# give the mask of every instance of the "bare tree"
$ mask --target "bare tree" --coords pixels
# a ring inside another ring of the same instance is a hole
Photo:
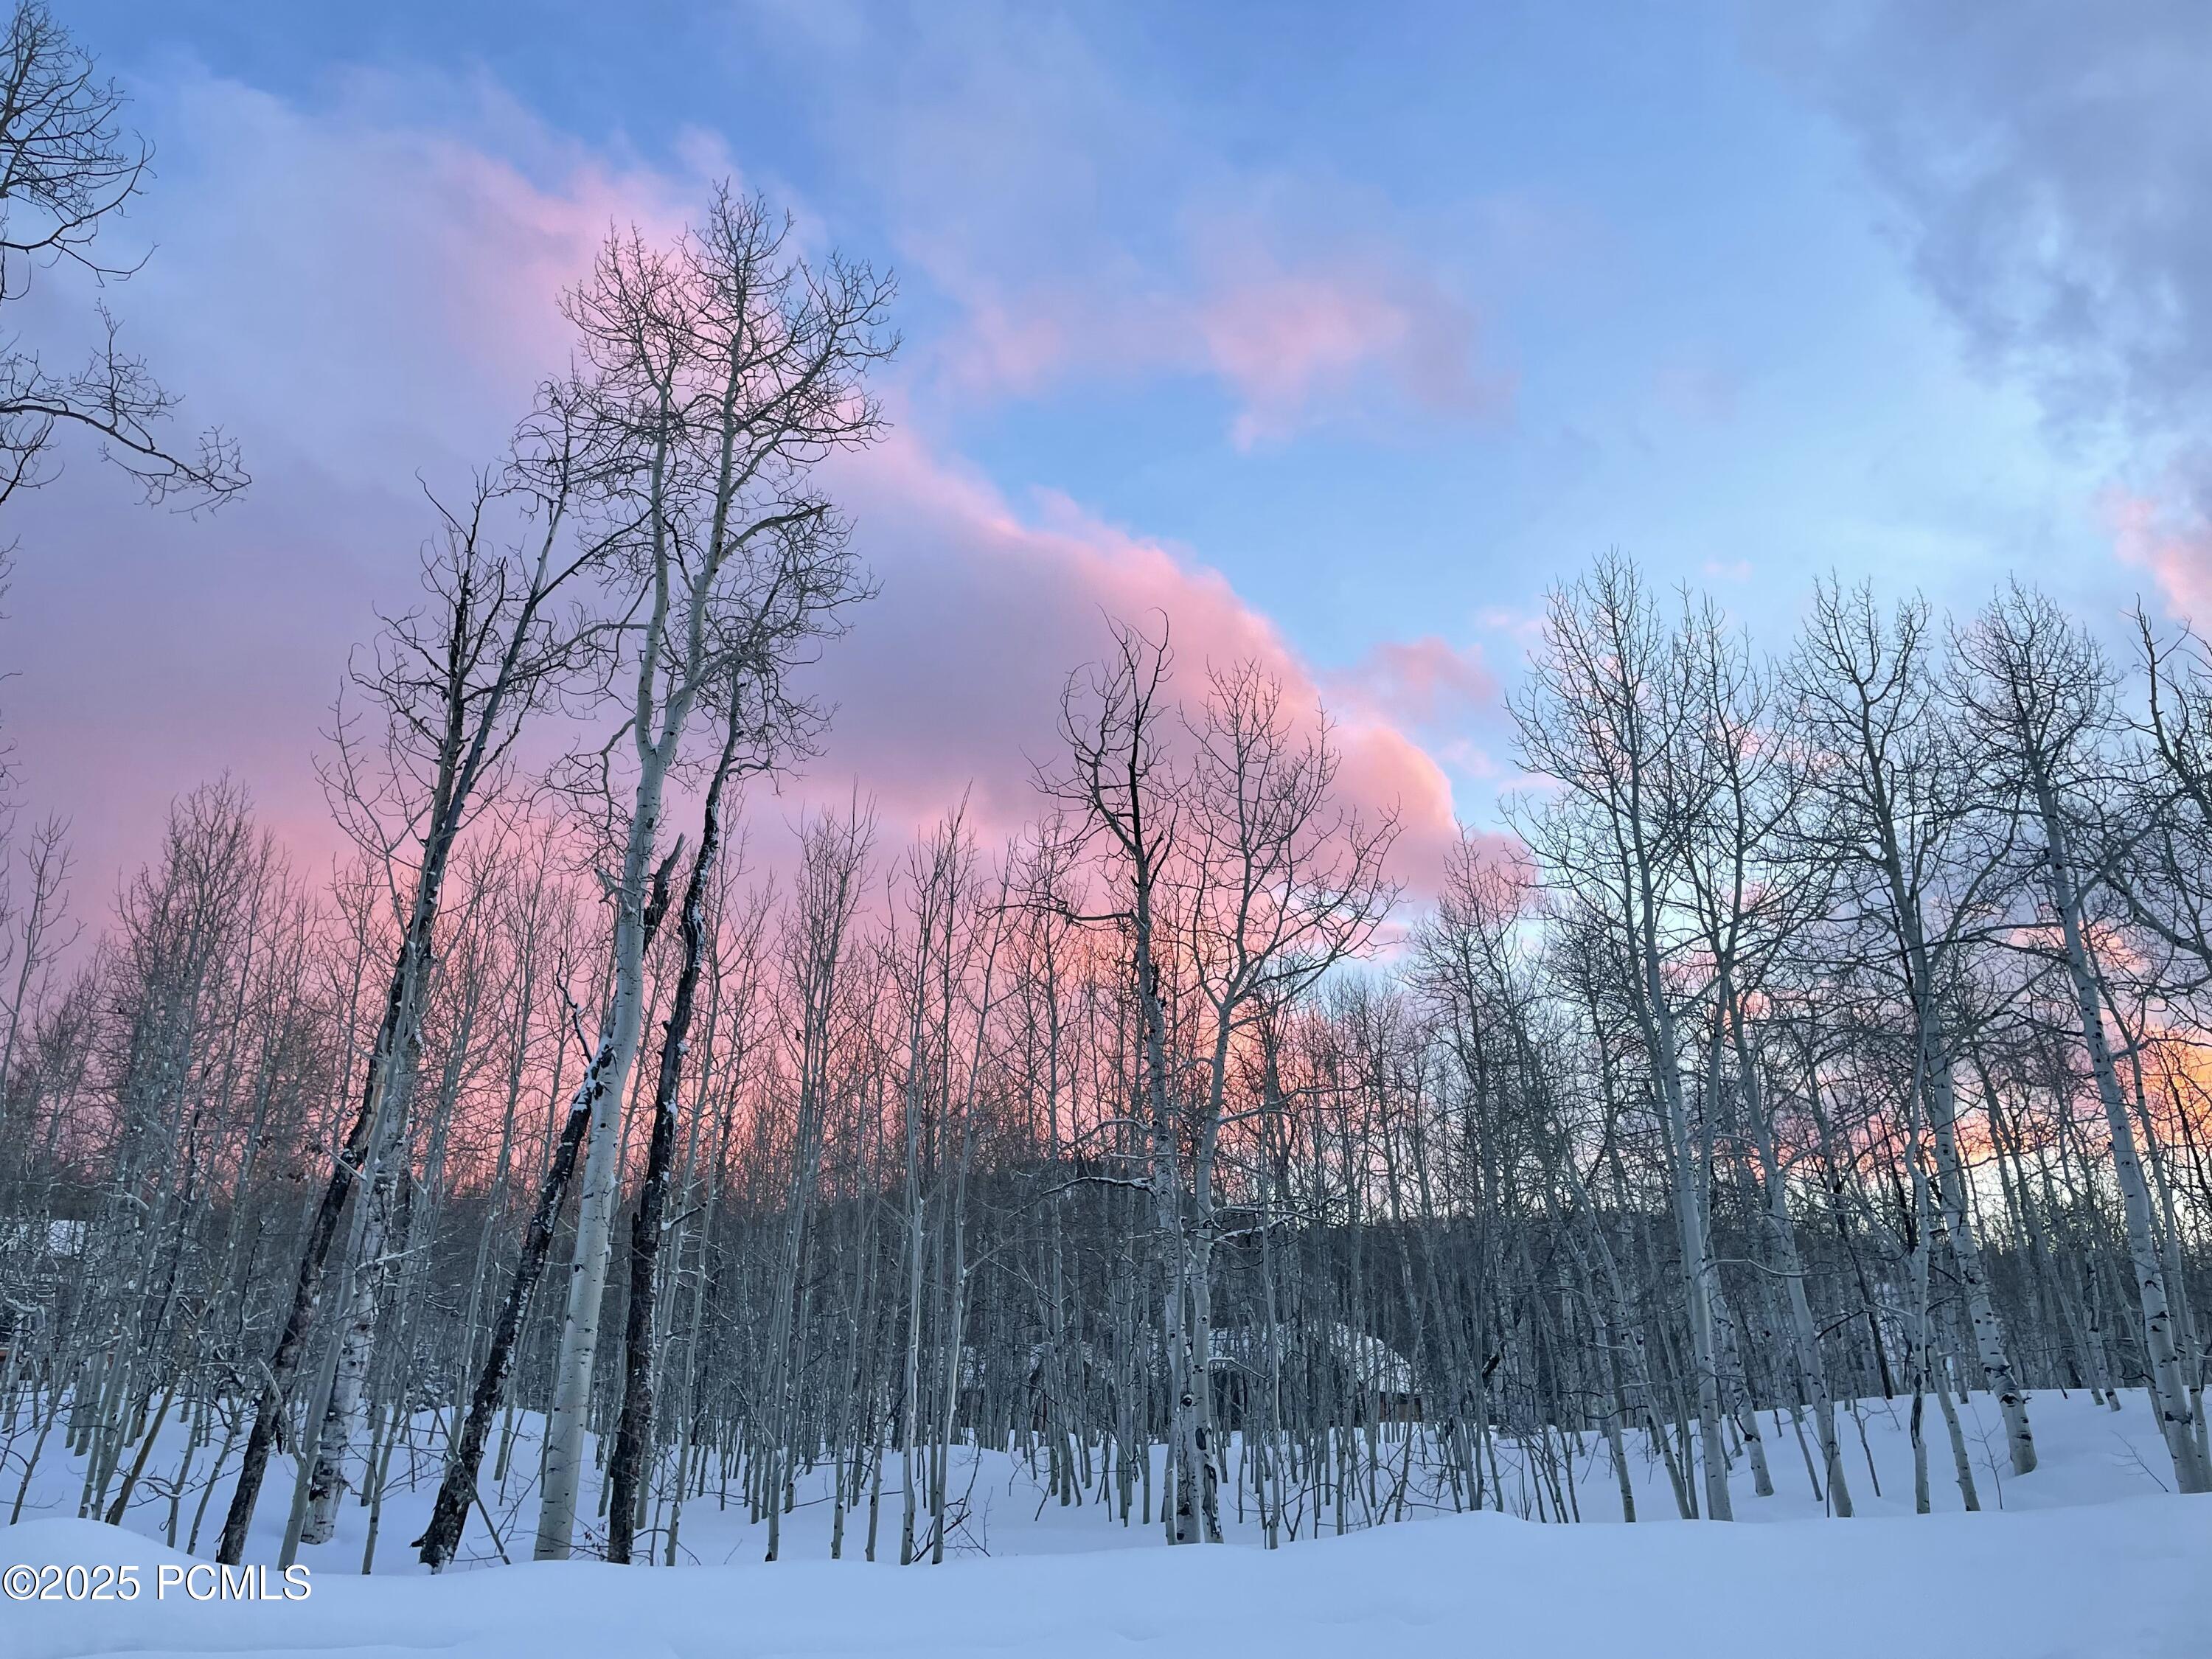
[[[569,1553],[619,1171],[617,1121],[644,1016],[643,913],[665,791],[700,699],[741,676],[759,723],[747,739],[774,754],[801,749],[827,716],[792,684],[866,590],[842,521],[811,482],[814,466],[830,453],[872,442],[882,424],[864,378],[895,346],[883,327],[890,282],[836,256],[812,264],[789,250],[790,222],[724,190],[700,227],[668,251],[649,249],[635,233],[610,239],[590,278],[567,302],[590,366],[589,408],[629,467],[615,498],[639,527],[624,546],[636,593],[627,645],[636,680],[624,723],[599,760],[597,789],[616,866],[604,878],[615,914],[609,999],[580,1098],[594,1102],[536,1547],[540,1559]],[[627,744],[628,789],[617,783],[613,751]]]
[[[1840,886],[1832,911],[1849,927],[1874,931],[1873,969],[1902,993],[1916,1034],[1910,1070],[1933,1144],[1942,1219],[1966,1298],[1977,1358],[2005,1414],[2010,1463],[2016,1474],[2033,1471],[2038,1462],[2024,1394],[2018,1386],[2003,1329],[1991,1304],[1957,1142],[1956,1074],[1966,959],[2002,906],[2006,830],[2000,824],[1992,844],[1979,776],[1942,714],[1942,665],[1935,657],[1926,605],[1909,600],[1885,618],[1865,588],[1846,593],[1832,583],[1816,586],[1811,620],[1790,672],[1793,726],[1807,744],[1806,809],[1796,827],[1800,855],[1835,870]]]
[[[1688,840],[1712,790],[1693,695],[1697,659],[1662,629],[1654,602],[1626,562],[1609,556],[1589,578],[1552,596],[1543,648],[1513,709],[1526,765],[1564,786],[1563,795],[1534,809],[1526,835],[1551,879],[1562,883],[1591,921],[1619,934],[1626,971],[1622,980],[1664,1121],[1696,1388],[1707,1516],[1716,1521],[1733,1518],[1722,1428],[1722,1376],[1714,1307],[1717,1279],[1707,1217],[1708,1161],[1698,1154],[1681,1034],[1683,1002],[1705,993],[1690,952],[1700,939],[1685,891]]]
[[[1086,675],[1072,677],[1063,697],[1060,731],[1070,757],[1066,771],[1040,777],[1047,793],[1066,809],[1078,849],[1098,846],[1106,857],[1097,908],[1088,896],[1057,896],[1068,913],[1121,929],[1127,940],[1139,1029],[1139,1093],[1148,1170],[1139,1177],[1115,1177],[1149,1194],[1158,1248],[1174,1250],[1183,1235],[1182,1153],[1169,1060],[1167,1004],[1162,984],[1162,958],[1167,948],[1163,907],[1168,865],[1176,848],[1180,781],[1164,742],[1172,709],[1167,690],[1172,664],[1165,629],[1156,642],[1129,624],[1111,623],[1112,653]],[[1170,1535],[1176,1544],[1202,1541],[1202,1496],[1210,1481],[1200,1398],[1191,1391],[1187,1360],[1183,1376],[1176,1381],[1171,1437],[1175,1519]],[[1187,1356],[1194,1352],[1186,1327],[1187,1284],[1170,1256],[1161,1329],[1168,1352]]]
[[[270,1452],[277,1442],[328,1284],[342,1217],[352,1217],[338,1261],[342,1273],[358,1261],[370,1206],[347,1204],[359,1178],[373,1179],[399,1143],[420,1059],[420,1025],[448,868],[459,838],[480,804],[479,792],[518,739],[527,714],[589,662],[599,634],[587,617],[556,611],[565,590],[603,556],[609,539],[595,529],[572,535],[571,515],[593,461],[568,404],[555,391],[522,434],[514,464],[500,480],[481,483],[466,514],[446,514],[445,532],[423,565],[430,605],[390,619],[377,657],[355,672],[354,685],[383,715],[381,740],[368,750],[357,746],[341,710],[337,761],[325,777],[334,811],[374,866],[392,872],[391,900],[399,938],[356,1115],[338,1148],[299,1261],[295,1291],[275,1346],[222,1533],[221,1559],[240,1559]],[[319,1423],[336,1376],[336,1347],[309,1407]],[[503,506],[519,510],[510,541],[492,514]],[[356,1293],[374,1298],[374,1276]]]
[[[2106,996],[2094,960],[2085,878],[2094,866],[2074,850],[2082,816],[2074,803],[2099,790],[2112,722],[2113,672],[2087,635],[2042,595],[2014,586],[1999,594],[1960,638],[1961,671],[1953,691],[1985,761],[1984,780],[2003,790],[2040,839],[2040,874],[2050,915],[2055,915],[2084,1048],[2110,1135],[2110,1155],[2124,1205],[2130,1254],[2151,1364],[2151,1388],[2180,1491],[2212,1491],[2212,1475],[2194,1430],[2192,1401],[2185,1382],[2154,1209],[2106,1027]]]
[[[654,1327],[660,1249],[675,1154],[678,1093],[689,1048],[706,943],[708,896],[724,840],[723,799],[728,783],[745,769],[741,762],[762,767],[772,761],[775,749],[755,746],[763,734],[753,725],[763,711],[746,707],[747,684],[735,675],[723,708],[724,741],[703,794],[701,835],[679,909],[680,960],[663,1036],[651,1103],[647,1160],[632,1220],[623,1393],[617,1438],[609,1460],[609,1560],[622,1564],[630,1559],[635,1514],[640,1504],[641,1469],[653,1440],[654,1403]]]
[[[1210,673],[1208,696],[1188,725],[1193,754],[1183,791],[1184,855],[1170,866],[1175,943],[1205,1016],[1201,1066],[1189,1115],[1190,1174],[1171,1243],[1182,1311],[1172,1327],[1181,1338],[1176,1452],[1178,1533],[1186,1505],[1194,1507],[1205,1537],[1218,1540],[1218,1443],[1212,1408],[1212,1255],[1225,1231],[1219,1177],[1224,1141],[1255,1114],[1233,1110],[1229,1089],[1235,1050],[1267,1012],[1300,1000],[1336,966],[1364,952],[1401,892],[1383,872],[1397,830],[1394,806],[1373,823],[1335,799],[1339,759],[1323,717],[1310,735],[1297,737],[1285,710],[1279,682],[1250,663]]]
[[[0,46],[0,307],[22,300],[37,270],[58,265],[106,285],[128,278],[138,266],[105,258],[94,244],[146,184],[151,147],[118,125],[126,99],[39,0],[18,0]],[[217,428],[206,431],[189,454],[170,447],[162,433],[179,402],[120,341],[120,325],[103,302],[94,306],[99,339],[79,367],[57,370],[11,329],[0,333],[0,501],[51,480],[58,467],[53,447],[63,431],[75,429],[93,436],[104,459],[132,477],[149,503],[174,500],[191,507],[217,505],[247,485],[235,444]]]

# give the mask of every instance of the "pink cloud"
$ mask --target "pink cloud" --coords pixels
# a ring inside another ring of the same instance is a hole
[[[1364,375],[1378,374],[1393,395],[1431,415],[1466,417],[1496,412],[1510,399],[1510,382],[1477,368],[1477,326],[1474,313],[1395,249],[1378,247],[1364,258],[1297,265],[1279,264],[1259,234],[1247,231],[1218,270],[1197,310],[1197,324],[1212,368],[1238,393],[1243,405],[1231,428],[1232,441],[1242,449],[1288,436],[1327,413],[1322,405],[1356,395]]]
[[[424,465],[423,435],[472,465],[498,450],[534,382],[562,366],[570,337],[557,306],[611,225],[635,223],[653,238],[672,237],[710,175],[678,179],[642,167],[624,167],[550,131],[493,88],[356,71],[338,81],[328,106],[311,110],[255,88],[198,73],[154,92],[148,119],[167,131],[164,176],[140,214],[159,252],[122,296],[133,327],[168,331],[163,356],[198,408],[259,425],[263,456],[273,443],[364,483],[385,483]]]
[[[204,77],[161,94],[168,172],[152,205],[161,256],[121,298],[143,348],[191,396],[190,415],[225,420],[246,442],[258,483],[234,508],[201,522],[136,512],[88,465],[20,505],[7,716],[28,801],[76,816],[91,909],[147,850],[167,799],[228,769],[254,789],[272,823],[316,866],[335,848],[311,769],[350,647],[415,596],[415,556],[430,523],[416,477],[451,489],[495,453],[536,378],[560,368],[566,337],[554,303],[613,221],[669,234],[697,188],[659,174],[623,171],[495,112],[504,151],[420,124],[368,82],[322,112]],[[1205,664],[1253,659],[1280,676],[1294,707],[1317,708],[1322,683],[1272,623],[1197,560],[1045,494],[1020,509],[959,459],[933,452],[907,422],[879,449],[838,462],[831,479],[884,588],[821,665],[821,690],[839,706],[827,753],[799,790],[802,799],[843,802],[854,785],[878,800],[888,830],[933,819],[972,787],[975,822],[996,836],[1036,812],[1030,763],[1051,756],[1065,675],[1102,649],[1104,617],[1170,616],[1186,688],[1196,691]],[[1395,803],[1404,816],[1401,872],[1427,887],[1454,836],[1450,787],[1435,759],[1383,704],[1353,700],[1340,711],[1345,793],[1371,810]],[[1047,332],[1011,321],[998,350],[1009,374],[1061,349]],[[1310,352],[1285,385],[1314,386],[1342,357]],[[1425,664],[1401,676],[1444,695],[1458,681]],[[756,799],[753,822],[774,843],[776,803]]]
[[[2178,618],[2212,625],[2212,514],[2201,495],[2177,482],[2163,499],[2116,489],[2106,493],[2100,501],[2121,562],[2148,573],[2158,587],[2166,611]]]
[[[1200,696],[1206,668],[1253,660],[1282,680],[1289,705],[1314,718],[1324,700],[1322,681],[1267,618],[1250,607],[1222,576],[1167,546],[1102,520],[1064,498],[1041,492],[1031,513],[1020,513],[988,482],[902,429],[878,449],[841,464],[836,488],[855,514],[860,546],[881,579],[882,592],[821,670],[822,689],[840,704],[835,729],[805,789],[839,798],[854,784],[874,795],[888,821],[921,823],[968,791],[975,820],[992,836],[1007,835],[1038,811],[1031,763],[1056,758],[1059,696],[1069,673],[1102,652],[1108,617],[1146,623],[1167,617],[1182,693]],[[1334,708],[1344,799],[1370,812],[1395,805],[1403,822],[1400,873],[1426,890],[1455,833],[1450,785],[1437,760],[1381,708],[1351,702]]]
[[[931,366],[950,384],[972,397],[1032,396],[1066,380],[1128,380],[1163,375],[1195,375],[1216,380],[1237,403],[1227,435],[1246,451],[1374,407],[1379,397],[1439,417],[1478,418],[1502,412],[1512,398],[1512,380],[1480,363],[1478,318],[1397,248],[1379,244],[1358,258],[1280,260],[1258,229],[1240,226],[1206,232],[1197,274],[1182,279],[1118,264],[1110,279],[1042,281],[1015,289],[975,274],[964,256],[926,258],[935,279],[962,307],[961,327],[932,349]]]
[[[265,817],[313,868],[337,848],[312,769],[350,651],[387,612],[414,602],[417,551],[432,526],[422,489],[464,489],[471,470],[495,460],[537,379],[562,367],[568,337],[556,303],[613,221],[666,235],[681,222],[679,182],[616,167],[551,137],[481,89],[441,89],[426,115],[422,85],[357,75],[317,110],[194,71],[173,82],[136,88],[141,119],[162,136],[162,175],[126,228],[157,247],[144,270],[111,295],[130,339],[185,396],[184,424],[219,420],[240,439],[256,483],[242,501],[199,520],[143,511],[80,449],[57,484],[10,503],[8,535],[21,544],[0,646],[13,672],[3,712],[27,801],[73,817],[82,875],[79,904],[97,910],[119,872],[144,855],[170,799],[228,770],[250,786]],[[465,136],[472,128],[496,134],[499,153]]]
[[[967,332],[953,349],[943,353],[941,360],[953,378],[969,391],[1028,394],[1039,389],[1061,371],[1074,353],[1063,319],[1047,307],[1020,310],[992,291],[975,293],[967,302]]]
[[[1397,721],[1418,726],[1429,726],[1496,704],[1500,689],[1478,647],[1455,647],[1433,634],[1407,641],[1388,641],[1377,644],[1354,665],[1329,678],[1334,694],[1375,709]]]
[[[1242,449],[1281,441],[1320,423],[1400,422],[1407,407],[1434,418],[1488,416],[1510,403],[1511,382],[1481,360],[1478,313],[1425,244],[1425,228],[1322,167],[1284,174],[1223,152],[1218,133],[1102,56],[1081,21],[1051,9],[952,6],[875,12],[861,28],[846,14],[783,15],[756,43],[821,84],[827,127],[853,178],[880,195],[903,268],[919,274],[957,311],[959,326],[930,349],[927,368],[945,386],[974,398],[1030,397],[1066,380],[1134,381],[1174,376],[1211,381],[1232,399],[1225,434]],[[1485,275],[1552,256],[1567,216],[1524,198],[1498,198],[1482,204]]]

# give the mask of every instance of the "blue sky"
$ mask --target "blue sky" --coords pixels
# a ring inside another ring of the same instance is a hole
[[[29,660],[8,716],[39,787],[84,814],[121,805],[68,763],[58,711],[85,719],[82,632],[132,629],[165,678],[259,720],[251,738],[149,733],[142,694],[89,694],[148,802],[228,764],[294,817],[312,812],[305,769],[345,647],[405,580],[414,477],[479,459],[557,342],[550,294],[612,216],[671,225],[725,172],[791,207],[806,237],[896,268],[906,346],[890,387],[902,456],[852,483],[862,539],[885,581],[824,770],[914,807],[994,769],[1009,812],[1037,720],[996,718],[997,704],[1041,704],[1084,635],[1048,596],[1197,608],[1202,650],[1264,634],[1304,685],[1419,750],[1437,770],[1423,811],[1484,819],[1510,746],[1494,688],[1510,681],[1544,587],[1611,547],[1717,594],[1778,648],[1815,572],[1835,569],[1966,606],[2016,569],[2109,620],[2137,595],[2185,604],[2198,543],[2201,306],[2173,294],[2204,269],[2208,118],[2175,90],[2212,60],[2203,12],[2180,6],[1589,5],[391,4],[368,9],[78,0],[70,24],[131,88],[161,170],[136,232],[161,246],[118,305],[163,370],[249,441],[256,497],[208,526],[123,517],[84,466],[35,506],[13,608]],[[994,619],[1006,570],[965,550],[994,536],[1036,592]],[[105,571],[137,597],[139,618],[85,599]],[[1036,655],[995,678],[975,664],[1018,634]],[[21,618],[45,599],[51,621],[27,643]]]

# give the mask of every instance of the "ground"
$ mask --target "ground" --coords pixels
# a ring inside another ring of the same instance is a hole
[[[2002,1472],[1994,1407],[1978,1395],[1966,1411],[1984,1512],[1961,1514],[1937,1415],[1932,1471],[1939,1513],[1911,1515],[1909,1446],[1888,1407],[1870,1404],[1851,1468],[1861,1516],[1850,1522],[1822,1519],[1793,1436],[1770,1438],[1778,1495],[1759,1500],[1739,1469],[1738,1514],[1751,1525],[1690,1525],[1675,1519],[1662,1474],[1638,1464],[1639,1524],[1621,1526],[1615,1481],[1601,1457],[1580,1470],[1578,1504],[1589,1525],[1547,1525],[1512,1514],[1438,1515],[1261,1550],[1249,1519],[1222,1549],[1169,1550],[1156,1527],[1123,1526],[1099,1505],[1046,1505],[1025,1468],[999,1452],[962,1462],[969,1518],[944,1567],[826,1560],[827,1506],[804,1501],[786,1522],[786,1560],[761,1564],[762,1531],[708,1495],[685,1513],[684,1570],[618,1569],[585,1560],[420,1576],[405,1546],[427,1510],[428,1489],[387,1504],[375,1577],[359,1577],[364,1512],[349,1504],[336,1541],[303,1553],[313,1590],[300,1601],[195,1600],[176,1583],[155,1598],[158,1568],[193,1565],[166,1543],[167,1498],[134,1509],[128,1530],[75,1518],[74,1465],[41,1463],[21,1524],[0,1531],[0,1565],[137,1564],[143,1588],[132,1602],[0,1601],[0,1651],[15,1659],[130,1653],[505,1656],[1038,1655],[1329,1656],[1451,1653],[1869,1658],[1906,1648],[1952,1659],[2200,1659],[2212,1653],[2212,1501],[2160,1491],[2161,1449],[2140,1395],[2113,1414],[2079,1395],[2039,1395],[2032,1404],[2044,1467],[2024,1479]],[[273,1478],[252,1556],[273,1559],[291,1481]],[[896,1503],[886,1498],[883,1554],[895,1557]],[[526,1514],[526,1492],[510,1490],[508,1514]]]

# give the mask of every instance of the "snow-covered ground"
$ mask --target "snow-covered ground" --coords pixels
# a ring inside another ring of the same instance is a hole
[[[50,1444],[18,1527],[0,1530],[0,1564],[137,1564],[145,1589],[131,1603],[0,1602],[0,1656],[17,1659],[128,1653],[574,1655],[1146,1654],[1303,1656],[1476,1651],[1611,1656],[1869,1656],[1910,1650],[1949,1659],[2212,1656],[2212,1501],[2163,1493],[2164,1453],[2140,1395],[2113,1414],[2082,1397],[2042,1394],[2032,1404],[2044,1468],[2022,1480],[2002,1473],[1995,1407],[1979,1395],[1966,1412],[1985,1512],[1960,1514],[1940,1416],[1929,1411],[1936,1516],[1914,1516],[1902,1408],[1865,1407],[1866,1444],[1883,1494],[1876,1498],[1856,1431],[1848,1433],[1858,1520],[1823,1521],[1792,1434],[1769,1435],[1778,1496],[1759,1500],[1738,1468],[1738,1517],[1781,1525],[1693,1526],[1677,1522],[1662,1470],[1637,1463],[1639,1525],[1621,1527],[1613,1474],[1601,1454],[1578,1467],[1579,1507],[1590,1526],[1543,1525],[1510,1515],[1437,1516],[1335,1536],[1333,1515],[1315,1538],[1267,1553],[1227,1497],[1231,1548],[1170,1551],[1156,1527],[1123,1526],[1103,1505],[1048,1504],[1028,1471],[1001,1453],[962,1454],[952,1485],[967,1494],[967,1519],[945,1566],[904,1569],[858,1560],[866,1512],[849,1519],[846,1561],[827,1561],[829,1508],[808,1491],[784,1525],[784,1561],[762,1565],[763,1531],[708,1494],[684,1511],[684,1571],[619,1569],[585,1561],[419,1576],[406,1546],[426,1517],[429,1487],[387,1498],[374,1578],[359,1577],[366,1515],[349,1504],[337,1540],[301,1552],[313,1586],[302,1601],[193,1601],[177,1586],[155,1599],[158,1568],[191,1562],[164,1545],[169,1498],[150,1493],[122,1531],[73,1517],[82,1472]],[[252,1556],[275,1558],[291,1480],[273,1469]],[[518,1478],[498,1514],[526,1540],[531,1494]],[[896,1498],[885,1492],[881,1555],[896,1559]],[[0,1495],[11,1502],[25,1444],[18,1443]],[[204,1557],[222,1513],[218,1491],[202,1537]],[[471,1520],[473,1553],[491,1556],[480,1520]]]

